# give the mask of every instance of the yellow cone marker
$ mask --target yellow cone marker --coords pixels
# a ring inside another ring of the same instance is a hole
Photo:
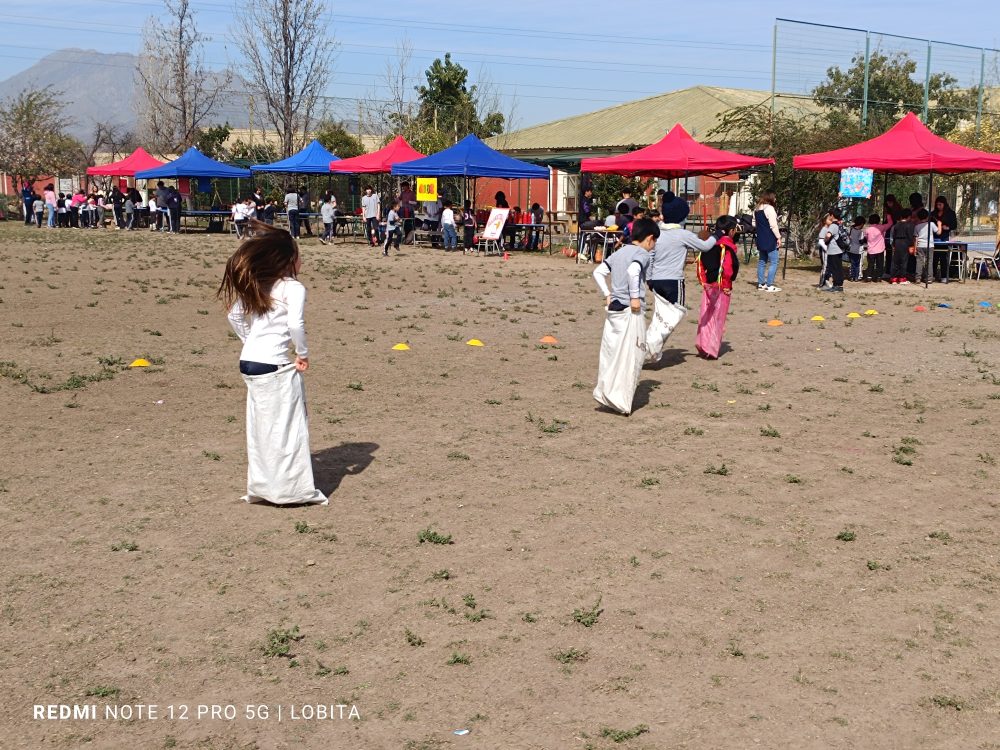
[[[783,321],[775,319],[773,320],[768,321],[767,325],[771,327],[776,327],[783,326]]]
[[[727,400],[727,404],[735,404],[736,402],[736,400]]]
[[[483,342],[477,339],[471,339],[465,343],[470,346],[481,347],[484,346]]]
[[[859,313],[855,312],[851,312],[845,317],[849,318],[854,319],[860,318],[861,316]]]
[[[539,343],[548,344],[557,344],[558,340],[553,336],[547,335],[542,337],[539,341]]]
[[[878,314],[877,310],[871,309],[867,310],[866,310],[864,314],[868,316],[873,316]]]
[[[811,321],[818,322],[826,321],[824,317],[820,315],[816,315],[811,318]]]
[[[149,361],[143,358],[137,358],[128,366],[133,368],[136,367],[148,367],[152,364]]]
[[[397,351],[407,351],[411,348],[405,343],[398,343],[392,347],[392,350]]]

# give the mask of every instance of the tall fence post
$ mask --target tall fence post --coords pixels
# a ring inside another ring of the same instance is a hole
[[[870,47],[871,35],[870,31],[866,31],[866,40],[864,66],[863,95],[863,99],[861,120],[862,132],[867,134],[868,99],[869,95],[870,65]]]
[[[932,44],[929,39],[927,42],[927,54],[925,72],[923,108],[923,115],[922,119],[925,125],[928,123],[929,105],[929,89],[931,65],[931,58]]]
[[[776,112],[776,64],[777,50],[778,24],[776,21],[773,28],[772,47],[771,85],[771,112],[772,120]]]

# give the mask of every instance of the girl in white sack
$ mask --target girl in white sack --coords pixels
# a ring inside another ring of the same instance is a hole
[[[229,323],[243,344],[239,367],[248,389],[246,406],[248,470],[247,502],[269,502],[274,504],[327,503],[325,495],[315,488],[312,471],[303,377],[309,366],[304,320],[306,289],[296,278],[302,265],[296,243],[288,231],[252,221],[253,237],[244,241],[228,261],[217,295],[227,307]],[[294,362],[289,355],[289,347],[294,347]]]
[[[631,243],[616,251],[598,265],[593,274],[596,284],[605,298],[606,316],[600,352],[598,379],[593,395],[598,402],[624,414],[630,413],[642,366],[646,356],[645,296],[645,278],[652,259],[651,253],[660,234],[658,225],[650,219],[637,219],[632,226]]]

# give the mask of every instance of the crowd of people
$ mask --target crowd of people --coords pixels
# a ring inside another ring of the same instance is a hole
[[[27,182],[22,189],[25,225],[33,225],[39,228],[67,228],[135,230],[147,226],[154,231],[179,232],[182,197],[175,187],[168,187],[161,181],[147,199],[134,186],[124,191],[115,185],[106,196],[103,191],[85,192],[81,187],[72,193],[56,192],[54,184],[47,184],[40,194]]]
[[[948,253],[934,253],[935,242],[948,242],[958,223],[956,214],[944,196],[936,196],[933,211],[925,208],[922,194],[915,192],[909,196],[909,206],[904,208],[893,194],[886,195],[883,215],[857,216],[846,223],[841,211],[835,207],[826,213],[818,232],[817,243],[821,264],[818,289],[842,293],[845,276],[844,257],[848,258],[847,281],[907,285],[911,283],[949,283],[951,258]]]
[[[393,247],[397,250],[404,244],[412,243],[416,232],[428,232],[431,237],[431,246],[448,251],[462,249],[468,253],[476,247],[478,229],[484,222],[468,199],[461,206],[441,195],[434,200],[419,201],[409,183],[402,182],[398,193],[385,200],[370,186],[366,186],[360,200],[360,206],[351,214],[341,208],[335,195],[328,190],[321,198],[317,212],[324,229],[314,235],[310,224],[312,202],[307,186],[287,186],[282,203],[292,239],[315,236],[326,245],[345,227],[352,215],[360,219],[365,237],[370,246],[380,248],[385,256]],[[543,245],[544,225],[544,210],[536,201],[527,212],[518,205],[511,208],[504,193],[500,191],[494,196],[495,206],[509,210],[500,242],[505,249],[539,250]],[[279,210],[278,201],[264,197],[258,187],[253,194],[232,204],[231,215],[238,238],[242,239],[250,230],[250,222],[255,219],[272,226]]]

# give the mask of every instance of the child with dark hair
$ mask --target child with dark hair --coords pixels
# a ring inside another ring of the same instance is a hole
[[[463,247],[465,252],[472,251],[476,224],[475,214],[470,200],[465,200],[462,212],[463,238]]]
[[[738,223],[734,216],[724,215],[717,220],[713,234],[717,241],[715,247],[700,252],[697,262],[698,278],[703,287],[703,292],[696,341],[696,346],[699,356],[708,359],[717,359],[720,353],[727,315],[730,306],[732,289],[739,270],[739,263],[735,238],[739,231]]]
[[[868,225],[864,230],[866,240],[868,260],[865,279],[871,282],[881,282],[884,270],[885,252],[885,232],[894,224],[891,214],[887,215],[887,221],[883,224],[878,214],[873,214],[869,217]]]
[[[253,237],[244,241],[228,261],[217,295],[227,308],[230,325],[243,343],[239,366],[247,387],[247,437],[248,469],[246,502],[267,502],[280,505],[310,503],[328,504],[327,498],[314,484],[309,446],[308,424],[302,375],[309,366],[304,320],[306,289],[297,279],[301,264],[297,245],[289,232],[252,220]],[[288,356],[289,346],[294,348],[295,358],[293,363]]]
[[[441,224],[443,249],[447,252],[449,250],[457,250],[457,232],[453,204],[449,199],[443,202],[443,209],[441,213]]]
[[[927,282],[932,272],[931,263],[931,257],[933,253],[934,241],[934,234],[939,231],[940,223],[932,221],[926,208],[920,208],[916,213],[916,223],[914,230],[915,278],[917,282],[923,281]]]
[[[904,285],[911,283],[907,279],[907,271],[908,259],[915,251],[915,235],[914,228],[909,211],[903,210],[900,216],[900,220],[893,225],[890,232],[892,251],[891,256],[890,283]]]
[[[539,203],[536,202],[532,204],[530,211],[530,219],[533,226],[530,237],[528,249],[534,251],[539,249],[543,232],[544,218],[544,212]]]
[[[36,226],[40,229],[43,225],[45,204],[41,197],[37,193],[33,193],[32,211],[35,221]]]
[[[862,215],[854,218],[852,226],[849,231],[849,248],[848,252],[849,264],[848,281],[857,282],[861,280],[861,263],[863,250],[862,247],[865,241],[866,236],[864,231],[865,219]]]
[[[593,271],[593,277],[605,300],[606,316],[600,353],[598,379],[593,395],[598,402],[624,414],[630,413],[642,365],[645,359],[645,321],[643,315],[645,300],[644,281],[660,231],[656,223],[648,219],[640,219],[633,225],[632,242],[609,256]]]
[[[398,253],[400,248],[401,238],[401,230],[400,225],[401,221],[399,200],[393,200],[386,218],[386,232],[383,249],[383,256],[388,256],[390,244],[393,244]]]

